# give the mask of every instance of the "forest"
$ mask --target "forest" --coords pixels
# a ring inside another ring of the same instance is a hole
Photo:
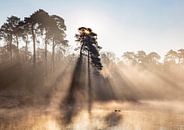
[[[99,51],[100,59],[91,59],[93,63],[87,66],[88,62],[86,58],[81,58],[79,49],[71,50],[70,41],[66,39],[66,32],[67,28],[63,17],[56,15],[50,14],[44,10],[40,9],[22,19],[16,16],[12,16],[8,17],[0,28],[0,129],[5,130],[22,130],[26,129],[35,130],[57,130],[65,127],[65,129],[88,129],[88,127],[95,130],[107,130],[111,128],[134,130],[133,127],[150,130],[160,130],[165,128],[175,130],[183,127],[177,127],[183,123],[183,116],[179,117],[176,113],[182,113],[183,104],[181,103],[184,99],[183,93],[184,89],[184,48],[176,50],[171,48],[163,57],[154,51],[148,53],[143,50],[122,52],[122,56],[118,57],[112,52],[103,51],[103,46]],[[132,121],[132,113],[136,119],[142,119],[146,121]],[[150,113],[156,116],[151,117],[150,115],[143,117],[144,113]],[[86,113],[93,117],[86,121]],[[76,35],[76,42],[80,42],[79,35]],[[102,64],[96,64],[95,60],[101,60]],[[85,88],[86,84],[90,84],[90,88]],[[83,112],[87,106],[88,112]],[[161,121],[155,127],[157,120]],[[24,126],[24,121],[29,122]],[[132,112],[136,108],[138,112]],[[94,64],[98,68],[98,70],[95,69]],[[163,114],[159,111],[166,111]],[[6,117],[5,113],[10,113]],[[126,124],[120,123],[122,120]],[[81,121],[77,115],[80,115]],[[88,122],[83,124],[82,121]],[[104,112],[101,115],[100,111]],[[120,114],[121,110],[123,114]],[[104,123],[99,123],[101,121]]]

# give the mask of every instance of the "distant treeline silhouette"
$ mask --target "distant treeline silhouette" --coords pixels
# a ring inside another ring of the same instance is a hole
[[[147,54],[146,53],[145,51],[141,50],[142,51],[132,52],[128,51],[123,53],[122,57],[121,57],[117,59],[114,53],[110,52],[103,52],[102,55],[103,62],[105,62],[107,64],[111,62],[122,63],[128,65],[169,65],[184,64],[184,49],[180,49],[176,51],[172,49],[171,49],[162,57],[156,52],[151,52]]]

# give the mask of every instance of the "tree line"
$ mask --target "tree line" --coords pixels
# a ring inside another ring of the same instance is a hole
[[[142,51],[138,51],[137,53],[131,52],[125,52],[122,57],[123,57],[124,60],[129,60],[127,61],[131,63],[132,64],[158,64],[156,65],[161,64],[183,64],[184,62],[184,49],[180,49],[176,51],[174,50],[169,50],[164,56],[162,60],[161,57],[158,53],[154,52],[149,52],[151,53],[146,54],[146,52]]]
[[[29,16],[22,19],[16,16],[12,16],[8,17],[6,21],[0,28],[0,43],[3,43],[0,47],[0,63],[8,62],[12,63],[16,61],[22,61],[25,63],[30,63],[34,66],[39,63],[44,63],[47,69],[48,64],[51,60],[51,68],[54,69],[55,65],[55,60],[60,60],[64,55],[68,47],[68,42],[69,41],[65,40],[66,36],[65,32],[66,30],[66,26],[63,18],[57,15],[49,15],[49,13],[41,9],[39,9],[33,13]],[[180,49],[176,51],[172,50],[168,51],[162,60],[161,57],[158,53],[154,52],[146,53],[145,51],[131,52],[130,51],[124,52],[120,60],[118,61],[128,64],[137,65],[137,64],[141,65],[150,64],[154,65],[165,64],[165,65],[172,64],[184,64],[184,49]],[[102,61],[105,62],[115,61],[116,58],[114,54],[109,52],[101,53]]]
[[[24,18],[23,20],[16,16],[12,16],[8,17],[5,23],[1,26],[0,31],[0,39],[2,44],[0,48],[0,62],[9,62],[11,63],[15,61],[21,61],[25,62],[32,63],[34,67],[35,65],[41,61],[43,62],[44,61],[47,67],[48,57],[50,57],[52,62],[52,68],[54,68],[55,64],[55,59],[59,59],[59,57],[62,57],[68,46],[68,42],[69,41],[65,40],[66,35],[65,33],[66,29],[66,26],[63,18],[57,15],[49,15],[49,13],[41,9],[39,9],[29,16]],[[51,51],[47,51],[49,50],[48,45],[52,48]],[[39,45],[43,47],[42,48],[37,46]],[[56,55],[56,54],[60,56],[57,58]],[[19,47],[21,43],[22,47]]]
[[[129,65],[144,65],[142,66],[149,65],[157,65],[155,66],[164,65],[166,66],[171,65],[183,65],[184,63],[184,49],[180,49],[176,51],[176,50],[171,49],[163,56],[165,57],[161,57],[157,52],[153,52],[147,53],[144,51],[143,50],[135,52],[130,51],[124,52],[120,59],[117,59],[114,53],[108,52],[104,52],[101,54],[103,62],[105,62],[107,64],[111,62],[121,63]]]

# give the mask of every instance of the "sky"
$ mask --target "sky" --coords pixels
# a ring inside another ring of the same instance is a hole
[[[78,27],[84,26],[92,28],[94,32],[98,33],[98,41],[99,45],[103,47],[102,51],[109,51],[114,52],[117,56],[121,56],[124,52],[129,51],[133,51],[144,50],[148,53],[152,51],[156,51],[161,55],[165,54],[168,50],[173,49],[178,50],[176,49],[184,48],[184,0],[0,0],[0,25],[7,20],[5,19],[11,15],[15,15],[23,19],[23,18],[28,16],[38,9],[43,9],[52,15],[53,14],[59,15],[65,19],[65,23],[67,27],[67,39],[70,45],[74,46],[76,45],[74,36],[77,31]]]

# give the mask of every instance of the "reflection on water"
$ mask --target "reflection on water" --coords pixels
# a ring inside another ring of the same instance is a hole
[[[171,109],[164,110],[164,106],[154,106],[142,104],[122,103],[110,102],[112,103],[98,103],[94,104],[94,108],[89,116],[87,109],[82,111],[73,119],[72,123],[67,126],[62,125],[62,121],[60,117],[61,115],[55,112],[59,110],[53,110],[49,112],[44,112],[44,110],[38,110],[28,109],[22,110],[18,109],[16,110],[12,109],[6,110],[1,110],[0,112],[5,114],[1,114],[0,121],[0,130],[63,130],[120,130],[184,130],[184,116],[183,112],[179,111],[175,111]]]

